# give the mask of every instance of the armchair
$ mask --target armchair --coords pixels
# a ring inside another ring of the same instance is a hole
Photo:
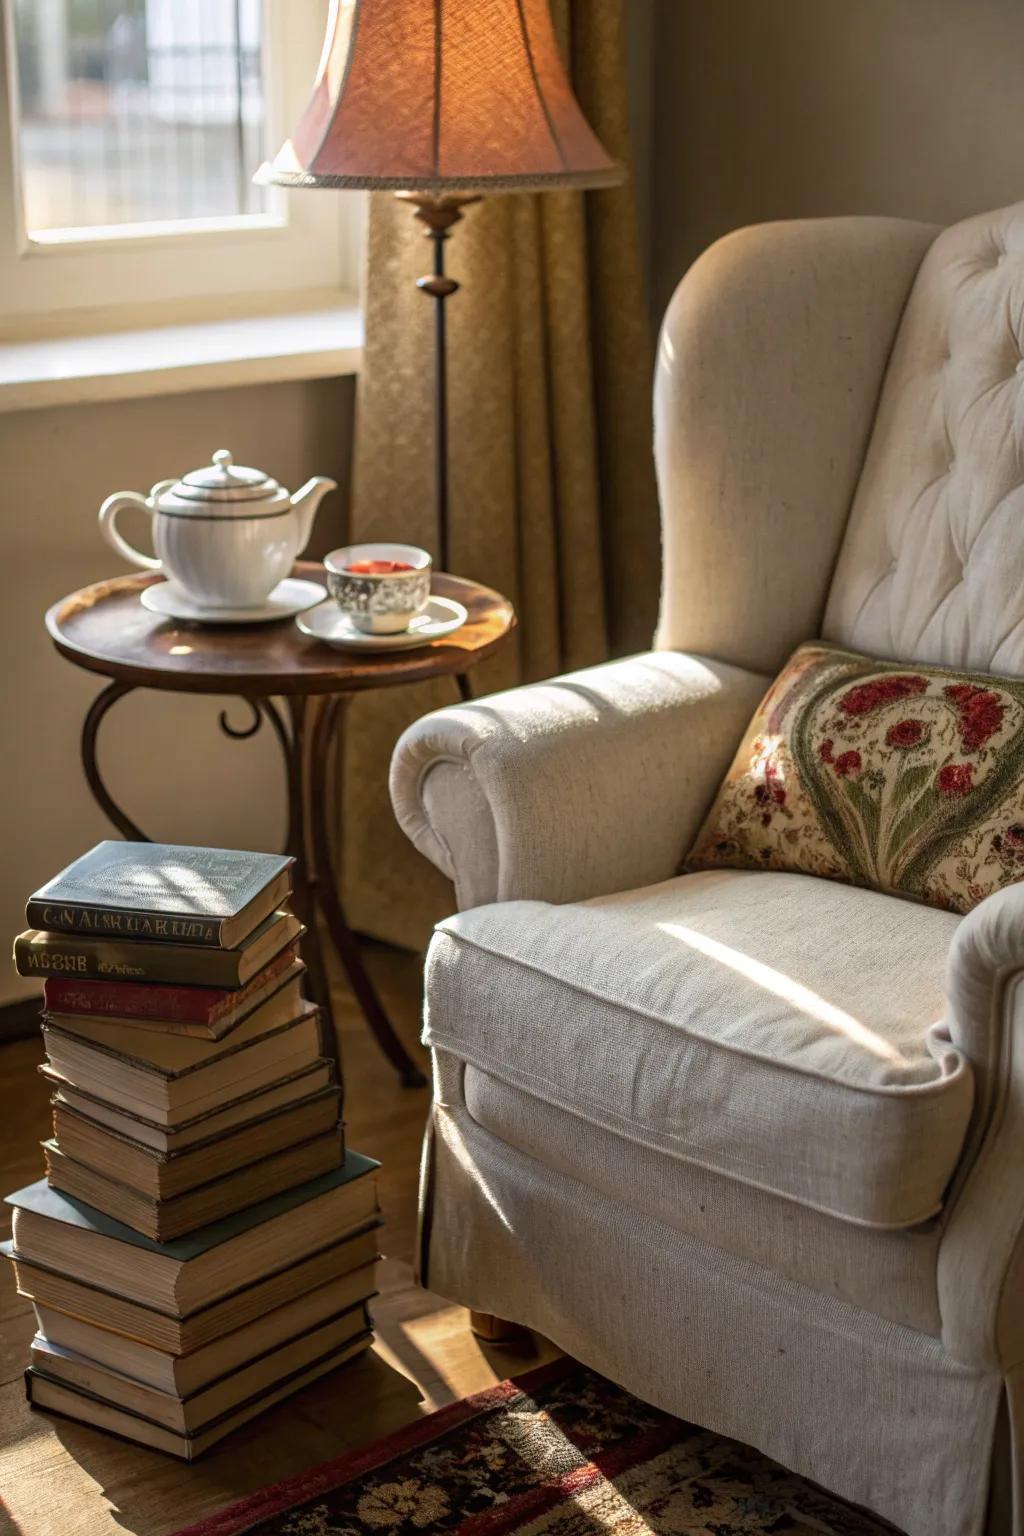
[[[723,871],[679,876],[678,865],[768,681],[798,642],[818,634],[874,655],[1024,674],[1024,471],[1022,457],[1024,206],[937,231],[924,225],[865,218],[789,223],[742,231],[713,247],[683,280],[664,323],[656,384],[656,441],[666,554],[660,622],[653,652],[432,714],[404,734],[392,762],[392,802],[407,834],[455,883],[459,912],[439,926],[428,955],[425,1028],[436,1071],[422,1194],[421,1277],[449,1299],[531,1326],[649,1402],[748,1443],[916,1536],[1024,1536],[1024,971],[1024,883],[987,900],[966,918],[807,876]]]

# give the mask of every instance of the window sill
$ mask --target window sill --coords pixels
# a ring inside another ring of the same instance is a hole
[[[220,388],[351,375],[360,371],[364,320],[355,295],[327,291],[308,294],[284,302],[277,296],[233,314],[222,304],[159,320],[144,309],[118,313],[115,323],[103,324],[103,316],[81,317],[75,329],[30,336],[0,335],[0,413],[94,401],[114,401]]]

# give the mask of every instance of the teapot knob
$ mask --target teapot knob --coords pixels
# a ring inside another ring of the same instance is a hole
[[[221,449],[214,452],[213,457],[213,463],[226,472],[233,465],[233,455],[230,450]]]

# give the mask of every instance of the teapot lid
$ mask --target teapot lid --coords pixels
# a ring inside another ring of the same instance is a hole
[[[187,473],[174,487],[173,493],[175,497],[193,501],[211,502],[262,500],[279,495],[281,489],[277,481],[258,469],[234,464],[232,453],[224,448],[213,453],[211,466]]]

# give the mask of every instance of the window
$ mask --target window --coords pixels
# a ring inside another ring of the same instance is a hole
[[[220,299],[237,311],[249,297],[302,290],[354,289],[361,200],[352,194],[290,193],[252,186],[252,174],[302,110],[313,80],[326,24],[328,0],[1,0],[6,20],[0,45],[0,82],[8,102],[0,124],[0,310],[7,321],[88,309]]]

